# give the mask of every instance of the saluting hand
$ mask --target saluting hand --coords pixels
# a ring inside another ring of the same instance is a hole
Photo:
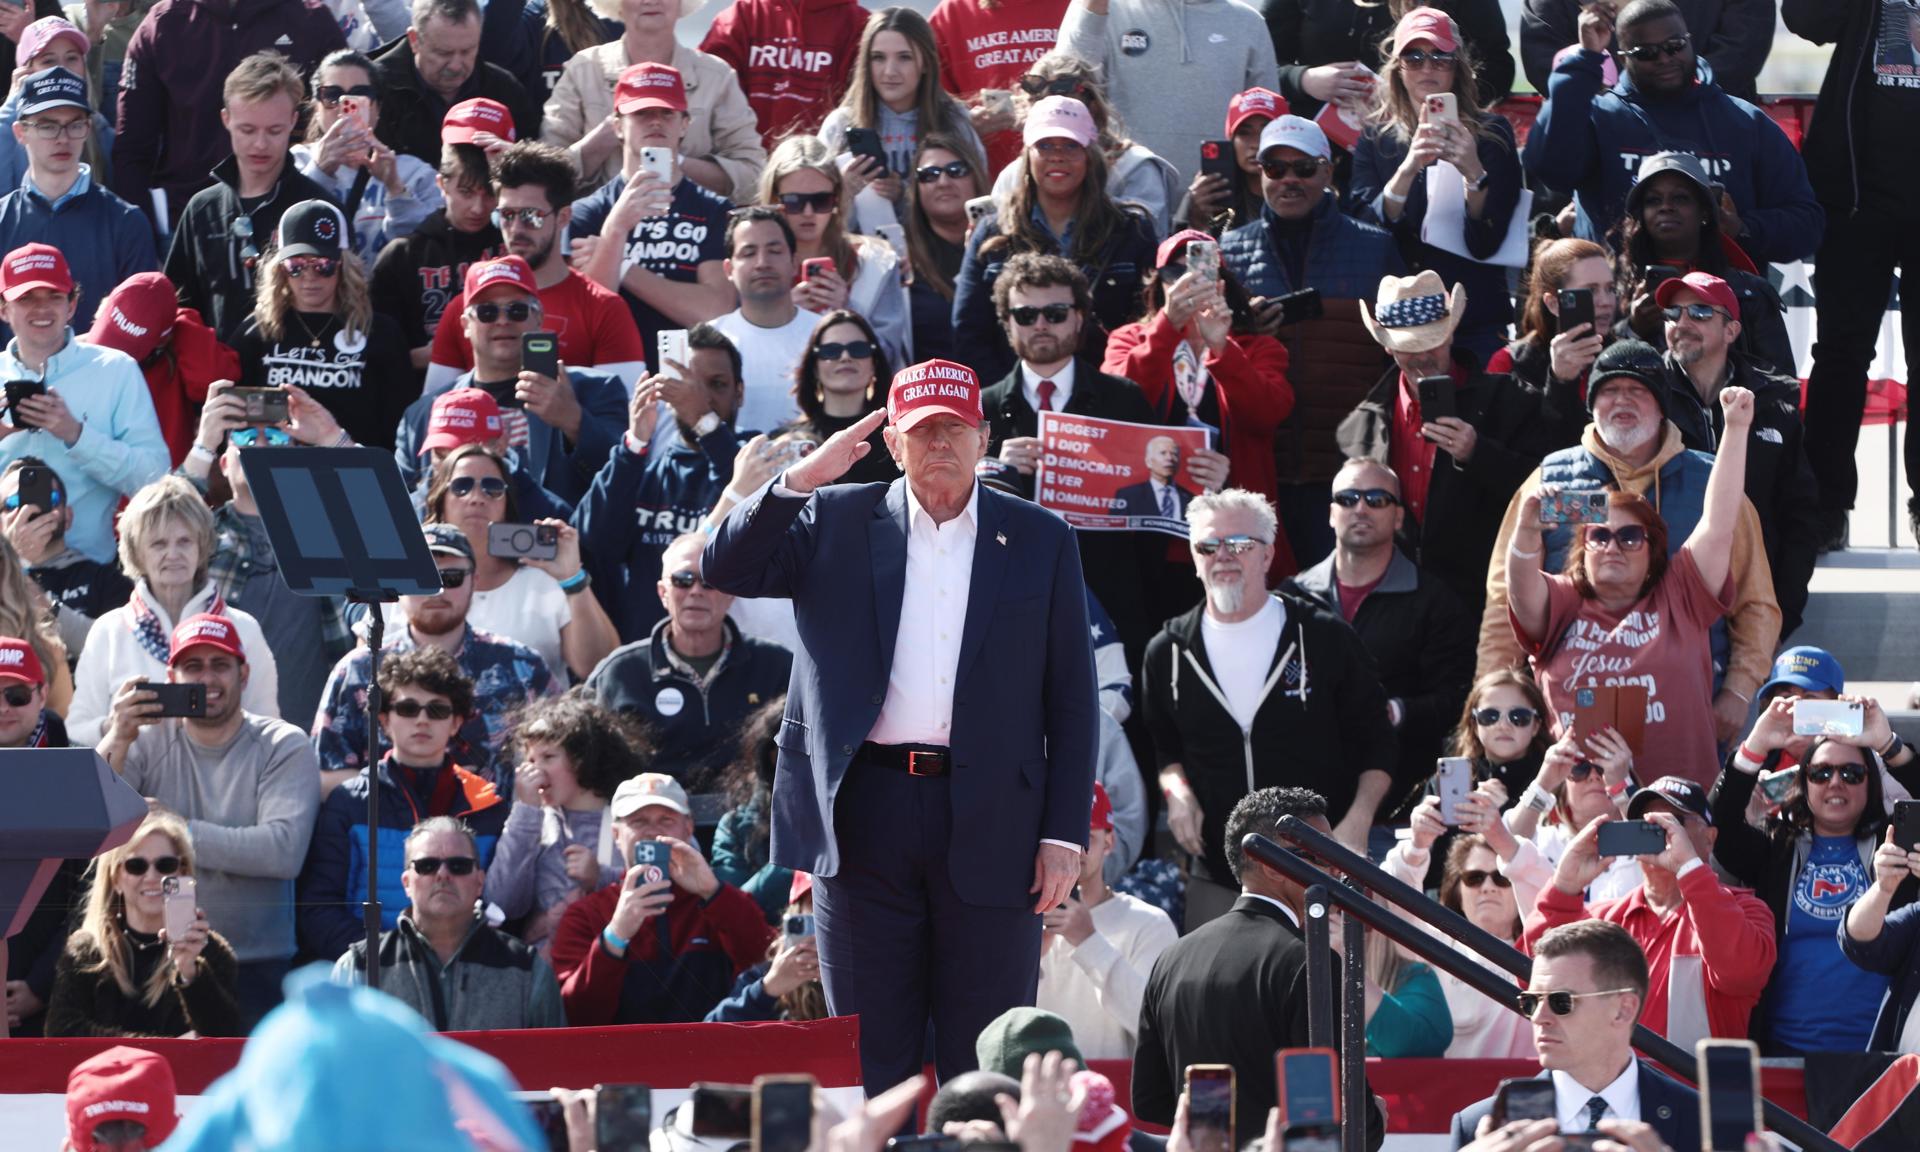
[[[807,494],[822,486],[835,482],[872,450],[867,438],[887,419],[887,411],[883,408],[869,413],[851,426],[834,434],[812,452],[787,469],[782,482],[787,489],[799,494]]]

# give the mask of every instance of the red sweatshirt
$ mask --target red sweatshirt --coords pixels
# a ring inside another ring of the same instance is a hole
[[[961,99],[970,100],[983,88],[1015,90],[1022,75],[1054,46],[1070,0],[1001,0],[989,7],[980,0],[941,0],[929,19],[938,45],[942,87]],[[1021,141],[1018,131],[997,132],[985,141],[991,170],[987,180],[1019,156]]]
[[[724,884],[706,903],[677,885],[666,915],[671,957],[662,957],[656,921],[646,921],[621,958],[608,951],[600,933],[610,922],[623,886],[617,881],[569,905],[552,936],[551,954],[569,1024],[575,1027],[633,1023],[698,1022],[729,990],[740,971],[765,959],[774,932],[757,902],[734,886]],[[643,964],[661,979],[643,982],[629,995],[626,987],[629,968]]]
[[[777,141],[791,134],[813,133],[844,94],[869,12],[851,0],[737,0],[715,18],[700,48],[731,65],[756,116],[765,146],[771,149]]]
[[[211,383],[216,380],[239,380],[241,368],[239,353],[221,343],[193,308],[181,307],[165,348],[140,363],[174,467],[178,467],[190,449],[198,428],[199,416]]]

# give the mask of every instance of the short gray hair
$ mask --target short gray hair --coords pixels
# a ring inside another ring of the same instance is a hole
[[[1243,512],[1255,518],[1266,541],[1272,543],[1278,535],[1278,521],[1276,509],[1272,502],[1263,495],[1246,489],[1229,488],[1213,493],[1205,493],[1192,500],[1187,509],[1187,517],[1190,528],[1194,521],[1203,515],[1216,515],[1223,512]]]
[[[411,864],[412,858],[412,847],[416,841],[438,833],[448,833],[460,836],[468,842],[469,848],[477,859],[479,855],[476,835],[468,825],[457,817],[443,815],[429,817],[416,824],[408,833],[403,848],[403,863]]]
[[[451,24],[462,24],[471,19],[480,21],[484,17],[477,0],[414,0],[410,13],[412,26],[417,29],[423,26],[430,19],[437,18],[443,22]]]

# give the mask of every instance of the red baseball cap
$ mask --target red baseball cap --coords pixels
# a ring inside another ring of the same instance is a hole
[[[902,434],[932,414],[947,413],[965,420],[969,425],[977,427],[983,419],[982,397],[977,375],[967,366],[943,359],[932,359],[906,368],[895,374],[891,383],[888,400],[889,420]]]
[[[1176,259],[1184,264],[1186,257],[1186,246],[1193,241],[1214,241],[1214,237],[1202,231],[1189,228],[1173,234],[1161,243],[1156,254],[1156,268],[1165,268],[1169,262]]]
[[[1458,50],[1458,38],[1452,18],[1437,8],[1423,6],[1408,11],[1397,24],[1393,35],[1391,54],[1397,56],[1407,46],[1418,40],[1428,40],[1439,50],[1451,53]]]
[[[1090,819],[1090,828],[1096,830],[1113,831],[1112,806],[1109,796],[1103,785],[1097,782],[1093,786],[1093,795]]]
[[[814,881],[811,873],[800,871],[795,871],[790,884],[788,903],[793,904],[798,902],[801,898],[812,890]]]
[[[421,453],[436,449],[449,449],[472,443],[483,443],[500,437],[503,433],[501,409],[492,395],[479,388],[463,387],[450,390],[437,397],[432,404],[428,433],[421,445]]]
[[[65,258],[57,247],[36,242],[11,250],[0,263],[0,297],[13,302],[35,288],[48,288],[68,295],[74,290],[74,282]]]
[[[189,617],[176,626],[172,634],[168,663],[171,668],[189,649],[200,646],[210,646],[244,661],[245,657],[237,627],[228,616],[210,613],[200,613]]]
[[[146,1125],[145,1146],[154,1148],[165,1142],[177,1126],[175,1077],[166,1059],[152,1052],[127,1046],[115,1046],[86,1059],[72,1068],[67,1085],[66,1101],[70,1146],[80,1149],[91,1148],[95,1128],[110,1121],[130,1120]]]
[[[621,73],[614,94],[614,106],[617,113],[623,115],[649,108],[661,108],[684,112],[689,109],[682,73],[670,65],[653,62],[642,62],[631,66]]]
[[[33,647],[25,640],[12,637],[0,637],[0,680],[11,680],[26,684],[38,686],[45,684],[44,669]]]
[[[1664,280],[1655,291],[1655,303],[1662,308],[1669,306],[1676,295],[1683,290],[1690,290],[1712,305],[1723,310],[1730,319],[1738,320],[1740,316],[1738,300],[1730,285],[1722,278],[1701,271],[1690,271],[1683,276]]]
[[[177,321],[179,309],[175,288],[170,280],[161,272],[142,272],[126,278],[109,294],[97,312],[92,328],[84,339],[87,344],[122,351],[138,362],[144,362],[170,335]]]
[[[510,110],[500,102],[484,98],[473,98],[454,105],[448,112],[443,121],[441,136],[443,144],[472,144],[476,133],[489,133],[502,140],[511,142],[516,139],[515,125]]]
[[[1245,120],[1254,117],[1264,117],[1270,120],[1290,112],[1289,102],[1280,94],[1264,87],[1256,87],[1235,95],[1230,101],[1226,121],[1226,135],[1231,137]]]
[[[466,274],[464,288],[464,302],[469,305],[476,302],[482,293],[493,288],[502,286],[516,288],[537,297],[539,292],[534,273],[525,259],[519,256],[506,256],[470,264]]]

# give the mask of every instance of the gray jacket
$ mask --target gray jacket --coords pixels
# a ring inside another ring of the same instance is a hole
[[[566,1020],[556,977],[549,963],[521,941],[487,925],[477,916],[451,961],[444,965],[415,925],[410,910],[400,914],[396,928],[380,935],[381,990],[404,1002],[432,1022],[436,1031],[492,1030],[566,1026]],[[331,976],[336,984],[365,984],[367,941],[355,942],[336,962]]]
[[[154,799],[187,819],[196,858],[199,900],[213,929],[224,935],[241,963],[290,958],[295,950],[292,882],[303,864],[320,803],[319,767],[309,737],[288,723],[248,713],[234,741],[213,771],[202,771],[181,720],[162,720],[143,730],[130,748],[120,775],[143,796]]]

